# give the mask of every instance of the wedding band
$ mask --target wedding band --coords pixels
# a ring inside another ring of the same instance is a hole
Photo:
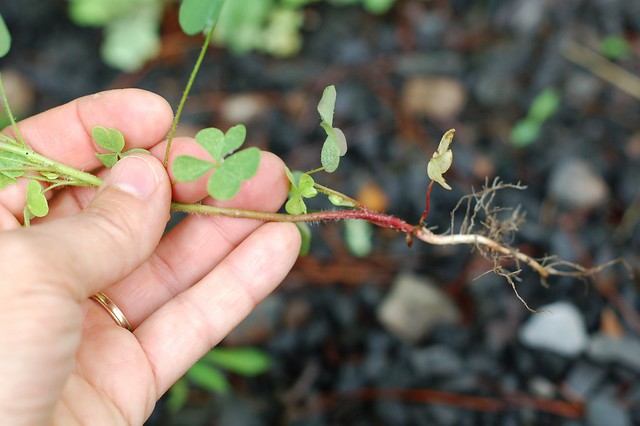
[[[121,310],[117,306],[111,299],[102,292],[99,292],[90,297],[90,298],[103,307],[110,315],[114,320],[116,324],[126,329],[131,332],[133,331],[131,326]]]

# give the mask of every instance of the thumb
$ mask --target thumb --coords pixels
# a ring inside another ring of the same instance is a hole
[[[41,281],[65,286],[73,292],[77,300],[81,300],[122,279],[148,258],[158,244],[170,215],[170,186],[168,177],[161,163],[151,155],[137,154],[122,159],[115,165],[92,201],[83,211],[75,215],[30,228],[37,256],[29,256],[37,261],[45,277],[38,277]]]

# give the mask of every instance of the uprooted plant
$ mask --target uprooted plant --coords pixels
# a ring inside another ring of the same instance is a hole
[[[447,190],[451,189],[443,177],[453,162],[452,144],[454,135],[453,128],[445,133],[427,166],[429,181],[426,192],[425,209],[416,226],[399,218],[373,210],[347,195],[318,183],[314,177],[320,172],[333,173],[338,169],[341,157],[347,153],[347,141],[344,133],[334,125],[334,110],[337,94],[334,85],[325,89],[317,107],[320,118],[320,125],[326,135],[321,151],[319,168],[303,172],[293,172],[287,168],[285,172],[290,182],[290,195],[285,207],[286,213],[277,213],[211,206],[200,203],[192,204],[172,202],[172,211],[252,219],[265,221],[302,223],[361,219],[379,227],[390,229],[404,234],[409,244],[415,239],[434,245],[469,245],[475,248],[492,263],[492,271],[506,278],[526,308],[532,310],[518,294],[516,284],[522,263],[540,275],[543,285],[550,276],[588,277],[610,264],[590,268],[549,258],[538,260],[508,245],[509,239],[523,219],[519,208],[514,209],[511,216],[502,220],[493,203],[497,191],[505,189],[525,189],[521,184],[509,185],[496,179],[481,190],[462,198],[452,213],[451,230],[439,235],[426,226],[430,197],[435,181]],[[215,26],[225,1],[185,0],[180,8],[180,24],[188,34],[206,33],[206,37],[176,113],[169,135],[164,160],[165,167],[170,167],[177,181],[185,182],[197,180],[209,174],[207,188],[210,197],[222,200],[232,199],[239,191],[243,182],[253,177],[258,168],[260,158],[259,149],[252,147],[240,150],[246,139],[246,128],[241,123],[225,131],[213,128],[202,129],[195,137],[196,143],[203,147],[210,156],[209,160],[188,156],[179,156],[169,165],[171,145],[186,100],[211,40]],[[23,225],[29,226],[31,218],[47,216],[48,208],[46,193],[70,186],[100,187],[102,179],[95,175],[61,164],[33,151],[21,135],[0,82],[3,101],[16,138],[0,134],[0,189],[17,182],[18,178],[28,179]],[[121,158],[141,150],[135,149],[125,151],[126,142],[119,130],[96,127],[92,133],[94,140],[104,151],[95,154],[105,167],[111,167]],[[341,209],[309,211],[304,200],[324,194],[331,203]],[[466,203],[466,212],[457,232],[453,219],[457,210]],[[514,270],[506,270],[506,264],[515,264]],[[480,225],[478,219],[479,213],[483,215]]]

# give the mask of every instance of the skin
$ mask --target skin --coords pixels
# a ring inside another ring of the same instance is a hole
[[[0,357],[0,416],[4,424],[19,425],[55,424],[140,425],[149,417],[158,398],[192,365],[216,344],[283,280],[297,257],[300,241],[295,226],[218,217],[190,216],[166,235],[162,236],[169,214],[170,197],[183,202],[195,202],[204,198],[204,203],[276,212],[286,198],[288,186],[281,159],[263,152],[258,175],[244,184],[241,193],[234,200],[222,203],[206,198],[206,178],[192,184],[172,184],[161,163],[165,144],[161,141],[171,125],[172,110],[162,98],[149,92],[129,89],[106,92],[83,98],[20,122],[22,135],[37,152],[77,168],[94,171],[106,179],[101,189],[76,188],[57,191],[50,201],[50,214],[27,229],[20,227],[25,184],[15,185],[0,192]],[[121,161],[111,170],[101,170],[89,132],[96,125],[117,128],[126,136],[127,148],[137,147],[149,149],[153,155],[137,154]],[[117,304],[134,328],[132,333],[118,326],[103,308],[87,298],[101,290]],[[182,153],[204,155],[193,140],[184,138],[175,141],[172,157]]]

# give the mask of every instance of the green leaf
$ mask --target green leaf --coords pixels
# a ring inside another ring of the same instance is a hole
[[[340,148],[335,140],[327,137],[323,146],[321,153],[321,163],[327,173],[333,173],[338,167],[340,160]]]
[[[433,155],[427,166],[427,173],[430,179],[437,182],[446,189],[451,190],[451,188],[444,179],[443,174],[452,166],[453,154],[449,147],[452,142],[455,130],[451,129],[443,135],[436,151]]]
[[[631,50],[629,42],[622,36],[611,35],[604,38],[601,43],[600,48],[603,55],[611,59],[621,59],[629,56],[630,50]]]
[[[391,8],[395,2],[395,0],[364,0],[364,6],[366,10],[372,13],[377,14],[383,14],[387,12]]]
[[[225,0],[183,0],[179,12],[179,22],[182,29],[187,35],[194,35],[214,26],[219,18]]]
[[[307,213],[307,208],[302,196],[298,193],[299,194],[292,195],[285,205],[285,209],[288,213],[292,215],[305,214]]]
[[[315,197],[318,193],[314,186],[315,182],[311,176],[305,173],[304,173],[299,176],[298,188],[300,195],[305,198],[311,198]]]
[[[58,178],[60,176],[57,174],[52,172],[44,171],[40,171],[39,173],[45,178],[50,180],[54,180]]]
[[[172,171],[176,181],[183,182],[188,182],[196,180],[203,176],[215,166],[212,163],[195,157],[184,155],[180,155],[175,158],[172,165]]]
[[[246,129],[244,125],[240,124],[232,127],[226,132],[224,139],[224,147],[222,152],[223,156],[229,155],[235,151],[240,148],[245,141],[246,137]]]
[[[300,233],[301,237],[301,244],[299,254],[301,256],[307,256],[310,250],[311,239],[312,237],[311,230],[308,224],[304,222],[296,222],[296,225]]]
[[[289,168],[285,166],[285,173],[290,183],[292,188],[298,189],[297,182],[293,174]]]
[[[203,357],[203,361],[213,363],[226,370],[245,376],[254,376],[263,373],[269,369],[272,363],[271,357],[265,352],[256,348],[246,347],[241,347],[237,348],[217,348],[213,349]]]
[[[148,150],[140,148],[133,148],[129,150],[121,153],[121,157],[124,157],[136,154],[150,154],[150,152]]]
[[[43,217],[47,215],[49,210],[48,203],[43,193],[43,189],[39,182],[35,180],[30,180],[27,186],[26,201],[28,210],[36,217]]]
[[[511,141],[513,145],[522,148],[530,145],[538,139],[541,128],[541,123],[530,119],[524,119],[516,122],[511,132]]]
[[[9,177],[3,174],[0,174],[0,190],[1,190],[12,184],[16,184],[17,183],[17,179]]]
[[[0,58],[6,56],[10,50],[11,46],[11,36],[9,32],[5,22],[0,14]]]
[[[328,198],[331,203],[336,206],[349,207],[355,207],[354,203],[335,194],[330,194],[329,193]]]
[[[346,154],[347,150],[347,144],[346,137],[342,130],[338,128],[333,128],[334,133],[335,135],[335,139],[340,151],[340,156],[344,156]]]
[[[201,362],[199,362],[194,365],[186,372],[185,376],[194,383],[206,390],[223,394],[228,392],[230,388],[230,385],[225,376],[219,370]]]
[[[89,26],[102,26],[107,24],[117,18],[134,12],[135,7],[140,3],[130,0],[70,0],[68,9],[70,18],[78,25]]]
[[[109,151],[116,153],[120,153],[123,149],[125,145],[124,137],[121,132],[115,129],[108,129],[104,127],[100,126],[95,126],[92,131],[92,136],[96,143],[103,148]]]
[[[110,168],[114,166],[117,162],[119,158],[119,155],[115,153],[104,154],[96,153],[96,156],[101,162],[105,167]]]
[[[216,162],[220,162],[224,157],[224,150],[225,136],[223,132],[216,128],[208,128],[200,130],[195,137],[196,142],[206,150]]]
[[[552,114],[556,112],[560,104],[560,94],[554,88],[547,88],[537,95],[531,104],[527,118],[534,120],[541,123],[548,119]]]
[[[25,157],[12,153],[2,151],[4,152],[0,152],[0,169],[2,169],[1,174],[7,177],[12,178],[16,178],[22,176],[24,173],[24,165],[26,162]]]
[[[335,86],[332,85],[325,88],[323,92],[322,98],[318,104],[317,109],[321,117],[321,120],[326,123],[330,126],[333,126],[333,118],[337,94]]]
[[[189,388],[187,380],[181,378],[170,388],[168,392],[168,396],[166,400],[166,406],[170,414],[174,414],[180,411],[186,404],[188,398],[189,392]]]
[[[348,248],[351,253],[358,257],[366,257],[371,253],[373,245],[372,244],[372,238],[373,232],[371,224],[364,220],[349,220],[344,222],[345,230],[345,239]]]
[[[260,149],[253,147],[236,153],[226,158],[223,163],[219,165],[209,179],[207,187],[209,194],[213,197],[220,200],[228,200],[232,198],[239,192],[242,182],[249,179],[255,175],[259,166],[260,156]]]

